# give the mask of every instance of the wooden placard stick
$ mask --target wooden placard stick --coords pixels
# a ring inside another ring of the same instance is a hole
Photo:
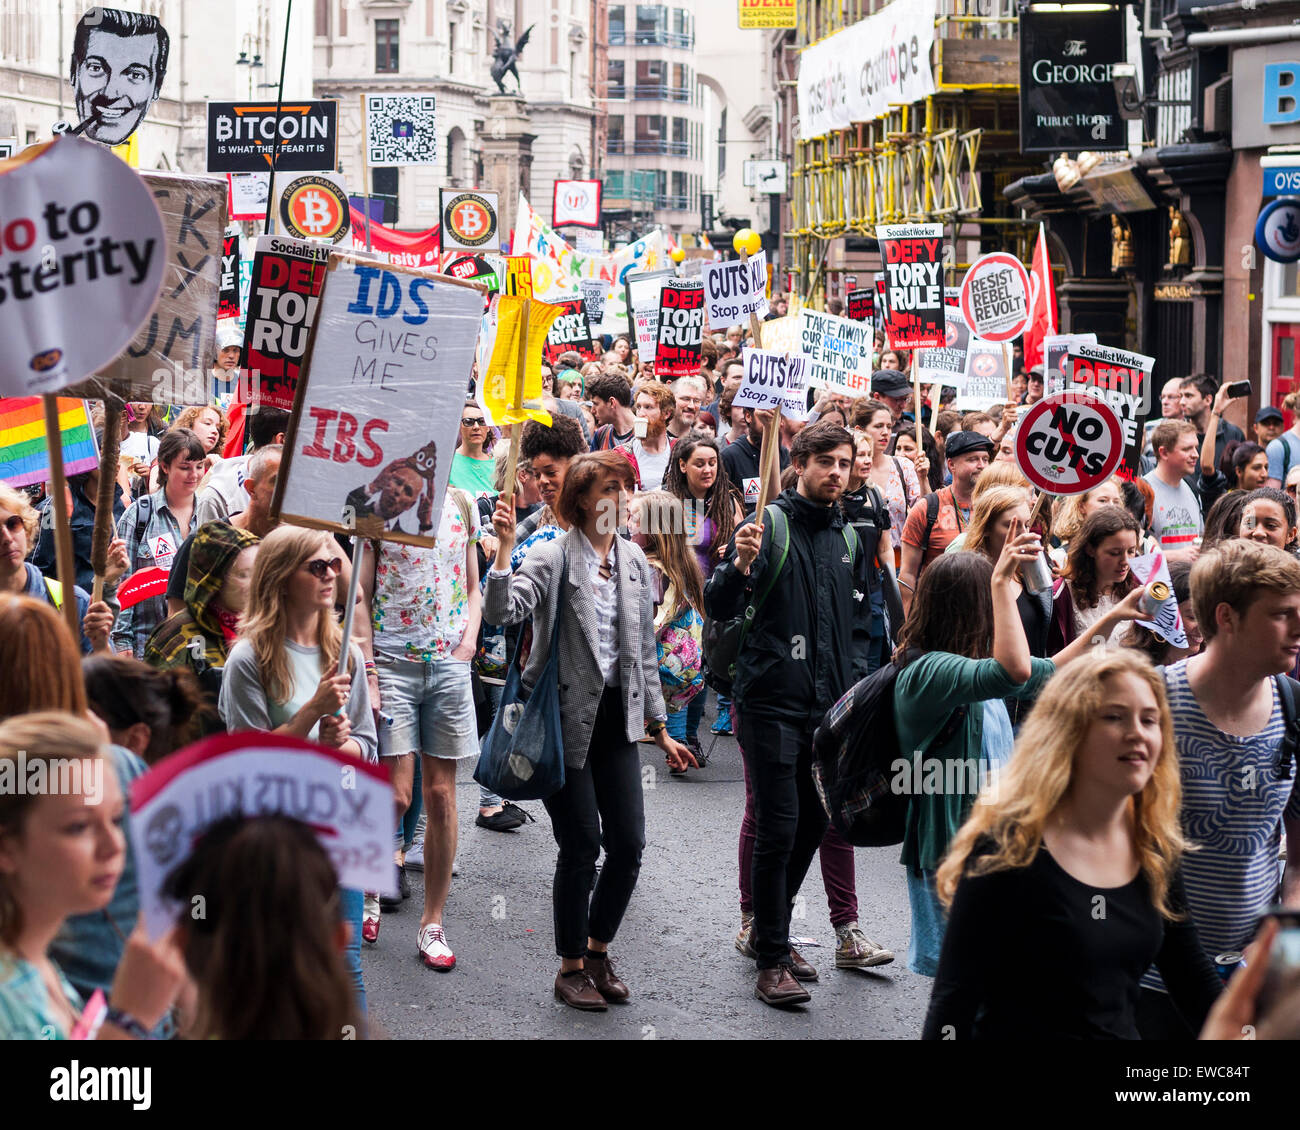
[[[511,404],[522,411],[524,396],[528,343],[530,299],[524,298],[522,306],[520,324],[519,345],[515,386]],[[508,503],[512,504],[515,491],[516,476],[523,422],[517,420],[511,423],[510,445],[505,476],[505,488],[502,493]]]
[[[69,517],[66,504],[67,487],[64,469],[57,396],[47,394],[42,396],[47,449],[50,465],[51,502],[55,518],[55,541],[57,572],[62,591],[62,611],[74,642],[80,650],[81,633],[75,590],[75,564]]]
[[[774,410],[772,424],[764,429],[760,451],[760,489],[756,512],[756,520],[761,524],[763,511],[771,496],[771,481],[775,473],[780,445],[780,429],[782,417],[782,410],[779,403]],[[753,347],[757,349],[762,347],[760,324],[755,313],[751,311],[749,318]],[[743,263],[748,264],[749,254],[742,249],[740,255]]]
[[[119,464],[123,404],[114,397],[105,399],[105,413],[91,553],[91,561],[94,574],[92,602],[102,601],[109,546],[114,535],[113,507]]]

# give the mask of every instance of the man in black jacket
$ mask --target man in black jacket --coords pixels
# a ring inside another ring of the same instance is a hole
[[[720,622],[737,616],[770,581],[769,570],[780,569],[751,624],[737,658],[734,696],[740,720],[740,740],[753,790],[756,836],[753,860],[753,942],[759,971],[755,994],[766,1003],[787,1006],[811,999],[795,978],[792,968],[811,981],[817,975],[788,945],[792,904],[825,831],[827,820],[812,781],[812,737],[825,712],[867,669],[867,636],[858,629],[869,593],[868,560],[837,504],[848,482],[854,454],[853,436],[843,428],[830,423],[807,427],[795,438],[790,457],[800,476],[797,488],[782,492],[759,524],[750,520],[738,528],[726,557],[714,572],[704,593],[707,613]]]

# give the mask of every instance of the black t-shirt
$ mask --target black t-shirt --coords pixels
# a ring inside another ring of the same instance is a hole
[[[748,436],[744,436],[723,448],[722,462],[733,482],[742,494],[747,515],[754,513],[760,491],[760,477],[759,464],[760,448],[752,443]],[[779,466],[782,471],[790,465],[788,449],[781,447],[779,457]]]
[[[1186,912],[1181,877],[1173,879],[1169,902],[1185,914],[1181,921],[1164,920],[1155,908],[1143,873],[1122,887],[1101,889],[1085,885],[1062,869],[1043,846],[1028,866],[973,877],[968,871],[955,891],[923,1034],[924,1039],[1139,1039],[1136,1020],[1141,978],[1153,962],[1162,974],[1173,1001],[1193,1030],[1199,1030],[1221,986]],[[985,843],[976,851],[986,854],[992,845]]]

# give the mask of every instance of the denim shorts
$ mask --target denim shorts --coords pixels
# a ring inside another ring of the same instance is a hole
[[[479,744],[469,662],[454,659],[426,662],[376,657],[376,670],[380,691],[381,711],[392,719],[391,723],[381,718],[379,726],[379,751],[381,756],[396,756],[419,752],[431,757],[458,760],[479,755]]]

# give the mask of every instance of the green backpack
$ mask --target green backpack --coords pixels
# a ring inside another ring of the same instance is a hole
[[[702,643],[706,667],[705,679],[719,694],[730,696],[735,677],[736,664],[749,629],[782,572],[789,552],[790,538],[788,519],[780,508],[769,504],[763,512],[773,528],[772,543],[778,551],[774,566],[768,569],[762,584],[742,613],[726,621],[705,619]],[[846,524],[841,530],[852,559],[856,561],[858,549],[858,536],[852,526]]]

